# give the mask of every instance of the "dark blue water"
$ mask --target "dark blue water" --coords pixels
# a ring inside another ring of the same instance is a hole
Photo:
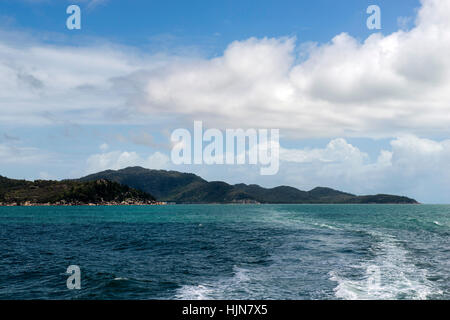
[[[0,299],[450,299],[450,206],[406,205],[175,205],[171,206],[126,207],[0,207]],[[81,290],[68,290],[66,286],[68,265],[78,265],[81,269]]]

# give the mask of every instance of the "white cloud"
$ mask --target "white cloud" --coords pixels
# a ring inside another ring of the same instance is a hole
[[[222,56],[210,59],[142,55],[130,49],[108,45],[93,47],[50,46],[34,42],[20,45],[0,34],[0,122],[42,123],[42,114],[52,114],[61,119],[72,119],[75,112],[79,123],[99,123],[125,121],[129,124],[156,121],[155,116],[191,121],[199,118],[212,127],[244,127],[285,129],[281,133],[305,137],[334,137],[338,136],[379,137],[392,137],[401,134],[432,135],[449,133],[450,107],[450,5],[446,0],[423,0],[414,27],[407,31],[402,30],[388,35],[374,34],[361,43],[346,33],[339,34],[326,44],[313,46],[298,46],[302,51],[297,55],[297,41],[292,38],[250,39],[231,43]],[[297,63],[298,56],[307,57]]]
[[[168,156],[159,152],[154,153],[145,159],[135,152],[119,151],[113,151],[111,152],[103,153],[91,155],[87,160],[87,172],[90,173],[111,169],[115,170],[133,166],[140,166],[153,169],[163,169],[168,165],[169,161]]]
[[[163,169],[167,167],[169,163],[169,157],[166,155],[160,152],[155,152],[155,153],[149,156],[146,160],[146,161],[143,165],[143,166],[154,169]]]
[[[101,144],[99,148],[102,152],[106,152],[109,148],[109,145],[105,143]]]
[[[374,34],[361,43],[345,33],[339,34],[328,44],[317,46],[310,51],[307,59],[299,64],[295,63],[295,39],[290,38],[274,39],[251,39],[232,43],[221,57],[188,64],[171,64],[156,72],[148,73],[146,85],[143,89],[146,95],[146,103],[140,105],[140,111],[151,113],[164,112],[182,114],[192,119],[201,116],[210,126],[233,127],[271,127],[286,129],[299,136],[317,137],[322,136],[394,136],[402,133],[429,134],[439,132],[449,133],[450,105],[450,8],[447,0],[425,0],[418,16],[415,27],[409,31],[399,31],[389,35]]]
[[[425,202],[438,202],[445,203],[449,202],[450,178],[450,140],[445,140],[440,142],[409,135],[391,140],[391,150],[382,150],[376,159],[372,159],[365,153],[343,139],[332,140],[325,148],[307,149],[287,149],[281,148],[280,153],[280,175],[285,178],[285,183],[308,189],[318,185],[327,186],[360,194],[383,193],[391,193],[407,195]]]
[[[345,139],[333,139],[324,149],[297,150],[293,149],[288,149],[280,148],[280,159],[285,161],[301,163],[310,163],[316,161],[327,163],[346,162],[361,164],[368,158],[367,154],[362,152],[357,148],[347,143]]]
[[[7,32],[0,30],[0,123],[7,123],[42,125],[52,123],[55,118],[61,122],[68,121],[82,123],[92,123],[99,124],[121,122],[133,117],[138,118],[133,111],[133,105],[128,104],[127,88],[121,84],[114,82],[116,78],[131,74],[142,69],[150,70],[161,62],[162,58],[154,57],[145,57],[132,49],[110,44],[91,46],[47,45],[33,39],[25,34],[11,31]]]
[[[47,155],[40,150],[36,148],[28,147],[22,147],[6,144],[0,144],[0,164],[20,164],[22,165],[27,164],[31,164],[42,161],[47,159]]]

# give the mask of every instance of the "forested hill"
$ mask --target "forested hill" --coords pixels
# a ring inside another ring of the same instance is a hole
[[[140,167],[130,167],[120,170],[109,170],[90,175],[80,179],[80,181],[91,181],[105,178],[151,194],[161,201],[168,201],[180,203],[291,203],[328,203],[332,204],[371,203],[378,204],[382,203],[389,204],[417,204],[416,200],[407,197],[383,194],[360,196],[328,188],[319,187],[306,192],[292,187],[284,186],[272,188],[264,188],[258,185],[237,184],[233,185],[219,181],[209,182],[194,174],[174,171],[156,170],[147,169]]]
[[[44,204],[53,205],[80,205],[93,204],[97,205],[102,204],[116,205],[125,204],[150,204],[155,203],[155,198],[151,195],[147,193],[116,182],[100,179],[85,182],[69,180],[59,181],[38,180],[34,181],[18,180],[10,179],[0,176],[0,205],[40,205]]]

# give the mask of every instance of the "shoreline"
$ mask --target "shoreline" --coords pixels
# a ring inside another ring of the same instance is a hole
[[[255,206],[264,205],[318,205],[316,206],[325,205],[368,205],[372,206],[393,205],[425,205],[422,203],[178,203],[157,201],[153,203],[110,203],[112,202],[104,203],[87,203],[59,204],[41,203],[23,204],[19,204],[15,203],[9,204],[0,203],[0,208],[3,207],[67,207],[84,206],[82,207],[91,206],[93,207],[98,206],[150,206],[173,205],[257,205]],[[442,205],[450,205],[450,204],[439,204]]]
[[[113,202],[91,203],[32,203],[28,202],[24,203],[0,203],[0,207],[48,207],[65,206],[69,207],[70,206],[142,206],[163,205],[167,205],[167,202],[156,201],[154,202],[147,202],[149,203],[141,202]]]

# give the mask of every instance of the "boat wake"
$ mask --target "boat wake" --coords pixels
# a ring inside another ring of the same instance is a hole
[[[175,299],[184,300],[202,300],[227,299],[231,299],[230,297],[236,298],[240,297],[242,293],[248,293],[248,287],[244,284],[249,281],[248,270],[241,268],[235,266],[233,276],[229,278],[223,278],[213,282],[196,285],[185,285],[179,288],[175,296]]]
[[[426,299],[435,294],[442,294],[442,291],[437,288],[427,277],[427,271],[416,266],[413,262],[408,259],[408,253],[397,239],[389,235],[371,232],[372,236],[378,239],[373,246],[372,250],[375,255],[373,259],[363,262],[356,268],[363,272],[363,276],[355,278],[349,276],[345,277],[341,275],[336,271],[330,272],[330,280],[334,281],[338,283],[334,290],[336,298],[352,300],[405,299]]]

